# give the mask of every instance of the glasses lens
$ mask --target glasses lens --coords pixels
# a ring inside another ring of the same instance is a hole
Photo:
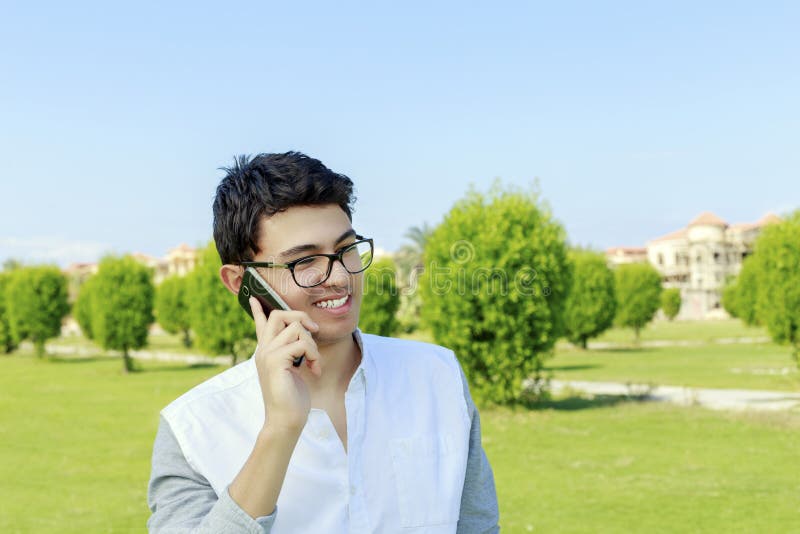
[[[347,270],[352,273],[356,273],[364,270],[371,264],[372,258],[372,248],[370,242],[366,241],[362,241],[356,243],[344,250],[342,260]]]
[[[327,279],[331,265],[331,260],[326,256],[309,256],[294,265],[293,274],[295,280],[298,285],[304,287],[312,287],[320,284]],[[371,264],[373,257],[372,244],[368,241],[360,241],[342,250],[342,262],[346,270],[351,273],[358,273],[364,270]]]
[[[305,287],[310,287],[319,284],[327,277],[329,264],[329,259],[324,256],[311,256],[294,265],[294,278],[298,285]]]

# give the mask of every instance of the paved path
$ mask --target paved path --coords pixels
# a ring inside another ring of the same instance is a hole
[[[772,339],[768,337],[722,337],[705,340],[701,339],[681,340],[646,340],[640,341],[638,345],[633,342],[611,342],[589,341],[587,348],[591,350],[596,350],[620,348],[645,348],[682,347],[692,347],[708,345],[754,344],[769,343]],[[575,346],[566,341],[559,341],[566,347]]]
[[[181,353],[147,350],[130,350],[129,355],[136,359],[147,360],[179,362],[190,364],[205,364],[230,365],[231,361],[231,356],[210,356],[201,354]],[[122,354],[118,351],[102,350],[93,346],[89,347],[85,346],[68,346],[53,344],[46,344],[46,353],[51,354],[91,357],[90,356],[113,354]],[[33,345],[28,342],[23,342],[22,347],[25,348],[33,349]]]
[[[744,410],[773,411],[800,408],[800,393],[756,390],[696,388],[675,386],[651,386],[647,384],[629,384],[612,382],[566,381],[552,380],[551,385],[554,392],[571,389],[593,394],[628,396],[636,396],[655,401],[671,402],[682,405],[698,405],[717,410]]]

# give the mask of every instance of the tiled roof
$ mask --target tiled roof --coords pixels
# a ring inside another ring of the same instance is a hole
[[[690,222],[688,226],[702,225],[727,227],[728,225],[726,222],[711,212],[706,211],[702,213]]]
[[[737,223],[730,226],[730,229],[738,231],[745,231],[753,229],[760,228],[766,225],[781,222],[782,220],[781,218],[772,213],[768,213],[757,221],[752,223]]]
[[[687,229],[685,228],[670,233],[652,240],[649,242],[656,242],[673,240],[684,239],[687,237]]]
[[[700,225],[718,226],[739,232],[762,227],[766,225],[782,221],[781,218],[772,213],[768,213],[762,217],[757,222],[751,223],[737,223],[729,226],[726,222],[711,212],[705,211],[692,220],[687,227],[670,233],[648,241],[648,244],[666,241],[686,239],[688,235],[688,229],[693,226]],[[606,253],[611,254],[615,249],[608,249]],[[621,249],[625,247],[616,247]]]

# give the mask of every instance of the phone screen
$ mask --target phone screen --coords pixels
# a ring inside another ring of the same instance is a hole
[[[261,304],[265,314],[268,317],[271,311],[276,309],[285,310],[291,310],[285,302],[278,294],[258,273],[253,267],[247,267],[244,272],[242,282],[238,295],[238,301],[241,307],[253,318],[253,314],[249,302],[249,297],[254,296]],[[294,359],[293,366],[297,367],[303,362],[304,355]]]

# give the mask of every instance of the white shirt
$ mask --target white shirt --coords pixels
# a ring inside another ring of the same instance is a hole
[[[356,329],[355,338],[361,347],[362,359],[349,384],[345,396],[347,424],[347,453],[325,410],[312,409],[290,461],[274,514],[255,521],[270,533],[404,532],[453,533],[459,521],[469,453],[472,423],[460,367],[452,351],[436,345],[364,334]],[[244,464],[265,421],[264,406],[255,363],[252,358],[195,387],[162,410],[162,417],[168,424],[186,462],[194,472],[207,481],[220,501],[232,502],[226,489]],[[491,490],[487,509],[495,515],[490,522],[496,530],[496,498],[490,469],[485,465]],[[151,508],[156,515],[159,503],[156,492],[151,490]],[[156,467],[154,450],[154,479]]]

